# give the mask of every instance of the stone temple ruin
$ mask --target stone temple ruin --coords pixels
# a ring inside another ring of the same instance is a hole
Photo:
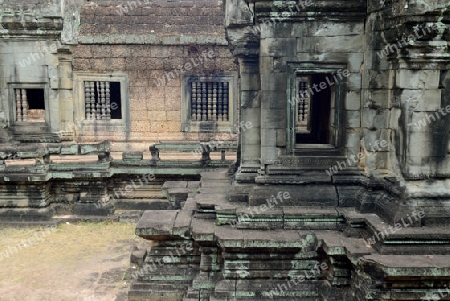
[[[448,226],[450,195],[449,117],[450,109],[450,4],[444,0],[357,0],[335,1],[309,0],[134,0],[2,0],[1,5],[0,163],[0,221],[41,223],[56,219],[62,215],[91,216],[120,216],[124,211],[138,215],[136,234],[153,242],[152,249],[133,251],[132,258],[141,264],[129,289],[128,300],[256,300],[450,300],[450,233]]]

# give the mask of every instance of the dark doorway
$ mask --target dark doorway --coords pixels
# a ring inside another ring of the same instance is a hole
[[[305,76],[309,78],[309,87],[306,87],[305,82],[298,82],[297,87],[298,99],[302,99],[301,91],[308,91],[309,97],[310,98],[308,104],[309,108],[308,113],[308,131],[296,132],[295,140],[296,144],[326,144],[330,143],[330,119],[332,86],[334,83],[330,74],[310,74]],[[297,100],[297,105],[303,105],[303,102]],[[300,107],[300,111],[304,112],[305,110],[302,111]]]

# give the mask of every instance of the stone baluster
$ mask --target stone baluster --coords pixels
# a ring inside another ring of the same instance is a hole
[[[94,96],[93,87],[93,82],[85,82],[85,118],[87,119],[91,119],[92,102],[93,94]]]
[[[228,121],[229,119],[229,84],[228,82],[224,82],[223,85],[223,121]]]
[[[97,92],[97,99],[94,98],[95,108],[95,113],[94,111],[96,118],[94,119],[98,120],[101,120],[101,103],[100,88],[100,83],[102,82],[96,82]]]
[[[213,94],[212,83],[210,82],[207,83],[208,102],[207,111],[208,109],[208,119],[206,120],[213,120]]]
[[[200,82],[198,82],[197,94],[198,110],[198,119],[199,121],[203,120],[203,106],[202,89],[202,83]]]
[[[297,130],[309,130],[309,125],[310,113],[309,115],[310,107],[310,98],[307,92],[307,89],[309,85],[308,77],[303,80],[299,81],[298,86],[298,99],[296,100],[297,106]]]
[[[98,113],[100,115],[100,119],[105,120],[106,118],[106,107],[105,82],[104,83],[103,81],[98,83],[98,91],[99,98],[98,96],[99,104],[99,109],[100,109]]]
[[[214,82],[213,85],[213,105],[212,110],[213,120],[217,121],[218,120],[217,115],[217,87],[218,83],[216,82]]]
[[[197,119],[198,110],[197,103],[197,84],[196,82],[192,82],[191,85],[191,119],[194,121],[198,120]]]
[[[16,103],[16,120],[19,122],[23,121],[22,120],[22,114],[21,97],[21,89],[15,89]]]
[[[219,121],[223,121],[223,96],[222,83],[219,83],[218,88],[218,97],[217,95],[218,101],[218,119]]]
[[[110,96],[110,82],[105,82],[105,92],[106,104],[105,102],[106,108],[106,119],[109,120],[111,119],[111,113]]]
[[[29,121],[28,120],[28,107],[29,109],[28,103],[26,91],[25,89],[22,89],[22,120],[25,122]]]
[[[201,120],[207,120],[207,90],[206,83],[204,82],[202,83],[201,84],[201,94],[202,112]]]

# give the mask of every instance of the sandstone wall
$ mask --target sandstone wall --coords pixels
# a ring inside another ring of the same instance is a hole
[[[214,140],[217,133],[211,132],[181,132],[182,99],[181,90],[183,74],[205,74],[214,75],[237,70],[226,40],[223,24],[224,13],[222,1],[180,1],[175,4],[167,1],[122,1],[111,3],[107,0],[83,5],[81,12],[81,27],[78,45],[73,46],[73,73],[93,72],[100,73],[118,72],[128,75],[129,84],[129,132],[91,131],[81,131],[77,137],[78,141],[90,141],[112,139],[115,149],[134,149],[143,150],[147,148],[149,143],[161,140]]]

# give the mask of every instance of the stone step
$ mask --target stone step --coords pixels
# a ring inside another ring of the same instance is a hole
[[[44,226],[55,227],[61,222],[56,219],[50,219],[52,220],[44,221],[12,221],[0,220],[0,225],[4,226],[19,227],[35,227]]]
[[[338,206],[338,198],[335,186],[331,184],[317,185],[309,184],[311,185],[302,185],[301,189],[296,185],[272,185],[256,186],[249,194],[249,206],[259,206],[267,203],[274,199],[278,200],[278,204],[285,206],[331,206],[335,207]]]
[[[282,301],[298,301],[296,300],[303,301],[315,301],[322,300],[316,297],[286,297],[273,295],[272,297],[266,297],[268,298],[260,297],[254,297],[256,298],[248,297],[242,297],[244,298],[238,297],[234,297],[231,299],[217,299],[220,300],[224,300],[229,301],[227,300],[252,301],[269,301],[273,300]]]
[[[143,268],[142,268],[134,274],[140,281],[164,282],[165,283],[190,283],[194,276],[198,269],[190,268],[180,268],[176,266],[172,265],[165,265],[161,267],[156,265],[156,268],[148,264],[144,264]]]
[[[131,199],[129,200],[138,199],[165,199],[165,197],[161,191],[159,187],[158,186],[157,190],[144,189],[138,190],[138,189],[128,192],[124,196],[120,196],[120,199],[125,199],[123,200]]]
[[[304,251],[300,253],[279,253],[281,252],[273,253],[250,253],[232,252],[234,253],[226,252],[222,252],[222,257],[224,260],[231,261],[237,260],[238,261],[260,260],[260,261],[277,260],[291,260],[295,259],[312,260],[316,260],[319,256],[317,252],[313,251]]]
[[[199,255],[195,256],[189,255],[179,256],[174,252],[172,256],[168,255],[164,256],[159,256],[151,255],[146,258],[146,262],[150,264],[152,261],[156,263],[160,261],[164,263],[165,265],[170,264],[174,264],[178,266],[183,265],[200,264],[200,257]]]
[[[140,282],[136,282],[131,285],[132,290],[148,291],[159,292],[169,292],[178,290],[181,288],[187,289],[189,283],[184,283],[180,282],[174,283],[168,283],[162,282],[154,283]]]
[[[295,279],[303,276],[308,275],[309,279],[313,279],[310,269],[296,270],[258,270],[242,269],[240,270],[225,270],[223,273],[223,278],[226,279],[242,280],[244,279],[248,280],[253,279],[286,279],[290,277]]]
[[[117,210],[169,210],[173,209],[172,204],[168,199],[164,199],[143,198],[145,199],[119,199],[115,200],[114,205]]]
[[[115,209],[113,204],[111,203],[105,203],[101,202],[95,203],[84,203],[78,202],[74,204],[73,209],[72,211],[74,215],[85,216],[104,216],[113,215]]]
[[[52,218],[54,213],[53,209],[47,207],[45,208],[37,209],[33,209],[29,208],[25,209],[12,208],[0,209],[0,221],[5,222],[10,222],[8,221],[17,222],[29,222],[50,221]]]
[[[202,172],[201,175],[201,181],[207,182],[206,181],[225,180],[229,180],[229,176],[228,171],[227,169],[221,169],[221,170],[209,172]]]
[[[375,214],[361,214],[352,209],[338,209],[350,223],[360,220],[364,228],[359,230],[359,236],[364,238],[366,247],[373,248],[379,253],[396,255],[407,254],[428,254],[443,255],[450,253],[450,234],[447,227],[439,226],[423,226],[421,227],[416,224],[420,220],[417,212],[409,214],[399,220],[401,221],[393,225],[388,224]],[[398,248],[399,244],[403,247]]]
[[[118,210],[116,209],[114,213],[115,216],[117,216],[120,222],[131,222],[136,223],[142,215],[144,211],[142,210]]]
[[[198,300],[200,295],[200,291],[198,290],[192,289],[192,287],[189,287],[183,299],[183,300],[190,299]]]
[[[291,300],[295,299],[304,300],[315,300],[319,295],[319,289],[323,282],[324,281],[314,281],[288,280],[271,280],[254,279],[252,280],[222,280],[217,283],[214,294],[216,297],[223,298],[228,297],[237,300],[246,300],[250,301],[263,300]]]
[[[309,270],[315,266],[318,262],[317,260],[253,260],[249,258],[245,260],[225,260],[224,264],[224,268],[230,270],[268,270],[277,273],[282,270],[291,270],[295,269],[295,271]]]
[[[134,289],[131,287],[128,293],[128,301],[144,301],[142,300],[151,301],[167,301],[182,300],[183,294],[183,290],[173,291],[151,291]]]

